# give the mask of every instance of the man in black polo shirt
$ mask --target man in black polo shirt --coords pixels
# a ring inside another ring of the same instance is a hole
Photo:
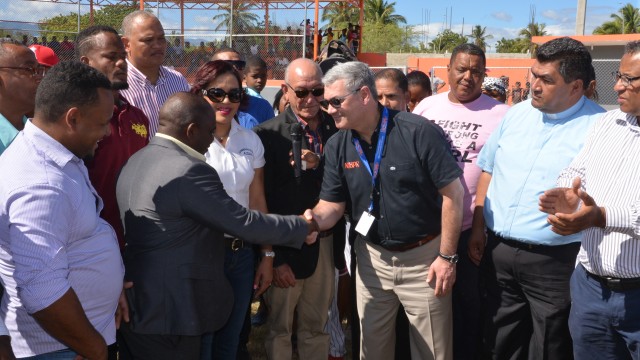
[[[374,76],[365,63],[351,62],[333,67],[324,77],[325,92],[323,104],[341,131],[329,140],[325,149],[324,177],[319,202],[311,212],[322,228],[330,228],[342,215],[349,200],[358,235],[355,246],[357,259],[356,293],[361,327],[361,359],[392,359],[395,339],[393,331],[398,306],[401,302],[412,325],[410,335],[412,359],[450,359],[452,355],[451,291],[455,278],[456,248],[461,226],[463,189],[459,178],[462,173],[451,153],[441,128],[421,117],[408,113],[390,110],[378,105]]]

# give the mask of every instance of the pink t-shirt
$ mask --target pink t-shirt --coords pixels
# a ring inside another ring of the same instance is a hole
[[[430,120],[441,127],[450,138],[453,154],[464,173],[462,181],[465,190],[464,201],[463,225],[462,230],[471,229],[477,184],[481,170],[476,164],[477,157],[489,136],[498,125],[510,106],[499,102],[490,97],[483,94],[477,99],[469,103],[463,104],[450,102],[447,92],[424,98],[416,107],[413,112]]]

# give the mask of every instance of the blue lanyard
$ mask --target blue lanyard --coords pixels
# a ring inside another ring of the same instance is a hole
[[[372,188],[370,196],[370,204],[368,208],[370,214],[373,210],[373,196],[375,189],[375,185],[379,170],[386,137],[388,121],[388,109],[384,106],[382,117],[380,131],[377,143],[376,151],[374,159],[373,170],[371,169],[368,161],[357,138],[353,138],[352,140],[361,162],[371,175],[372,179]]]

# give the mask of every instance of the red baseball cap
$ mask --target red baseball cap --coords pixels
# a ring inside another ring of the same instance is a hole
[[[39,64],[43,66],[49,67],[53,67],[55,65],[59,62],[59,58],[51,48],[44,46],[35,44],[28,47],[34,52],[36,57]]]

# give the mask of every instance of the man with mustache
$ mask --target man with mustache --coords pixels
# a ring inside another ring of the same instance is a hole
[[[587,132],[604,110],[583,95],[591,80],[591,56],[582,43],[564,36],[539,46],[531,72],[532,99],[513,106],[487,141],[480,153],[477,164],[483,171],[478,181],[472,231],[469,241],[469,255],[476,264],[482,258],[480,270],[486,292],[486,301],[483,358],[506,359],[572,359],[571,339],[567,323],[570,307],[569,279],[574,269],[582,235],[562,236],[552,231],[544,213],[538,211],[536,200],[544,190],[554,187],[557,176],[572,160],[583,146]]]
[[[129,88],[120,92],[132,105],[141,108],[149,120],[149,138],[153,137],[157,131],[159,118],[159,110],[169,96],[177,92],[189,91],[189,86],[185,78],[177,71],[161,66],[165,58],[167,43],[162,25],[157,17],[147,11],[134,11],[124,18],[122,24],[123,35],[122,40],[127,54],[128,76]]]
[[[137,151],[144,147],[148,142],[149,121],[140,109],[132,105],[120,94],[120,90],[128,89],[126,53],[120,37],[115,29],[107,26],[92,26],[79,33],[77,39],[76,57],[80,61],[94,68],[105,75],[111,81],[114,100],[114,111],[109,125],[111,133],[100,141],[93,157],[85,160],[91,182],[94,187],[105,203],[101,215],[115,230],[121,249],[124,249],[124,232],[116,200],[115,187],[117,176],[125,162]]]

